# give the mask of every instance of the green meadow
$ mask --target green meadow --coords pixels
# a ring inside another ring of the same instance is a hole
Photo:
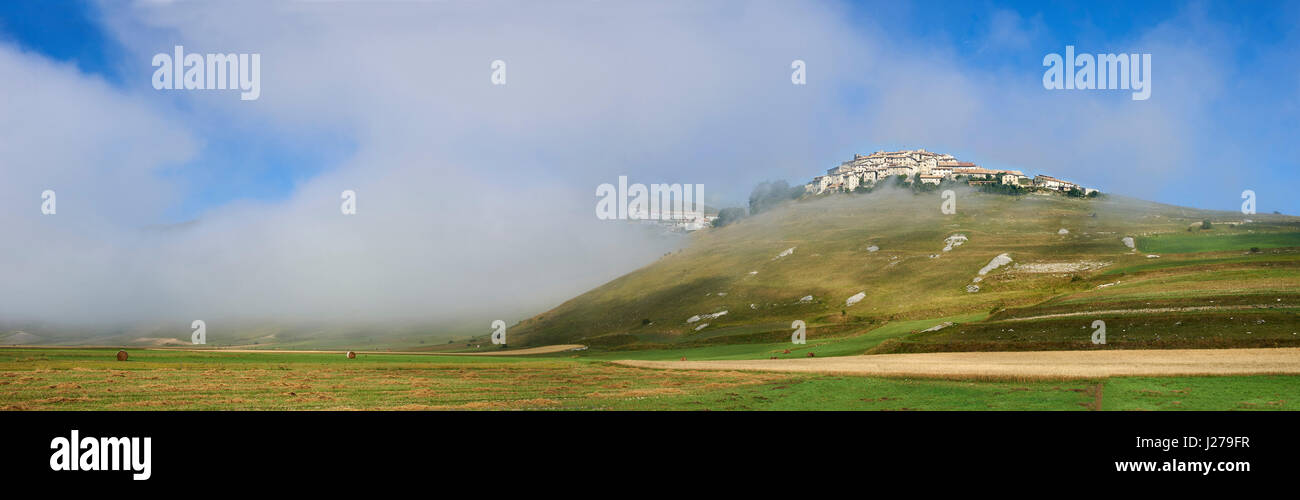
[[[1289,247],[1300,247],[1300,233],[1292,224],[1280,225],[1264,225],[1259,229],[1237,229],[1205,230],[1196,229],[1189,231],[1155,235],[1141,239],[1139,247],[1141,251],[1153,253],[1191,253],[1233,251],[1248,251],[1252,248],[1261,249]]]
[[[125,363],[113,360],[114,349],[0,349],[0,409],[14,410],[672,410],[1300,410],[1300,376],[1112,378],[1102,380],[964,381],[722,371],[652,370],[612,365],[595,356],[532,358],[363,354],[351,361],[340,354],[242,353],[136,350]]]

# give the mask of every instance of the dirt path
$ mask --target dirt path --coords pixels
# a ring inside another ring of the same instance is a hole
[[[1049,314],[1034,316],[1007,318],[1000,321],[1022,321],[1055,318],[1085,316],[1123,314],[1148,314],[1174,312],[1191,312],[1202,311],[1264,309],[1279,308],[1287,308],[1296,307],[1293,305],[1271,304],[1260,304],[1256,305],[1205,306],[1168,307],[1160,308],[1126,309],[1104,310]]]
[[[1166,376],[1272,374],[1300,374],[1300,348],[1253,348],[1245,349],[1114,350],[1076,351],[926,353],[765,360],[685,361],[658,361],[624,360],[615,363],[644,368],[799,372],[863,375],[970,378],[1098,378],[1114,376]]]
[[[412,352],[403,354],[422,354],[445,355],[486,356],[504,356],[521,355],[546,354],[585,349],[587,346],[580,344],[562,344],[558,345],[541,346],[522,349],[499,351],[475,352],[449,353],[423,352]],[[382,354],[382,352],[377,352],[377,354]]]

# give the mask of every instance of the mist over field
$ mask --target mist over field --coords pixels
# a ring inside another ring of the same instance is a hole
[[[923,6],[882,7],[879,16],[850,18],[851,7],[837,3],[512,3],[509,9],[487,9],[475,4],[140,3],[106,4],[95,20],[114,46],[110,77],[0,39],[0,79],[7,97],[0,106],[0,323],[89,335],[140,329],[186,337],[191,320],[204,319],[215,333],[224,324],[429,325],[432,330],[460,332],[501,318],[513,324],[685,246],[687,239],[593,216],[596,186],[626,174],[633,183],[704,183],[711,207],[739,206],[757,182],[782,178],[798,185],[858,152],[922,147],[988,165],[1063,176],[1108,192],[1203,208],[1234,209],[1244,188],[1260,192],[1260,211],[1298,209],[1283,187],[1294,178],[1261,171],[1253,146],[1268,144],[1270,161],[1295,162],[1298,147],[1284,126],[1265,133],[1223,130],[1216,118],[1224,111],[1294,119],[1300,92],[1269,104],[1249,100],[1219,59],[1239,48],[1230,26],[1193,4],[1120,46],[1156,54],[1152,99],[1135,106],[1125,95],[1044,93],[1038,78],[1042,54],[1072,44],[1043,31],[1034,17],[1005,10],[967,39],[902,40],[888,31],[892,18],[925,15]],[[228,92],[159,92],[149,86],[151,56],[180,44],[197,53],[261,53],[261,97],[247,102]],[[274,165],[282,159],[262,149],[322,151],[294,164],[285,188],[271,192],[252,156]],[[1258,58],[1288,58],[1296,35],[1259,48]],[[788,69],[795,58],[808,62],[808,86],[791,86]],[[970,54],[1013,53],[1014,65],[984,65]],[[508,85],[490,85],[491,60],[508,62]],[[358,193],[357,216],[338,212],[343,189]],[[40,214],[40,193],[57,191],[58,215]],[[1235,172],[1228,181],[1204,182],[1225,167]],[[1296,75],[1269,73],[1282,83],[1298,81]]]

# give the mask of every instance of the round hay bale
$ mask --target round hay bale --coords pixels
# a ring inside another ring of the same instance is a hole
[[[124,350],[119,350],[116,354],[116,360],[119,361],[127,361],[128,359],[128,353]]]
[[[356,356],[355,352],[351,351],[348,351],[346,354],[347,358],[350,359],[354,359]]]

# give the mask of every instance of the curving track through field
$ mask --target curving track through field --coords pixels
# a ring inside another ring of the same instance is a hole
[[[796,372],[902,377],[973,378],[1095,378],[1118,376],[1176,376],[1274,374],[1300,374],[1300,348],[1250,348],[1242,349],[1102,350],[1076,351],[990,352],[968,352],[870,355],[834,357],[755,360],[686,361],[657,361],[623,360],[614,362],[626,366],[659,369],[719,370]]]

